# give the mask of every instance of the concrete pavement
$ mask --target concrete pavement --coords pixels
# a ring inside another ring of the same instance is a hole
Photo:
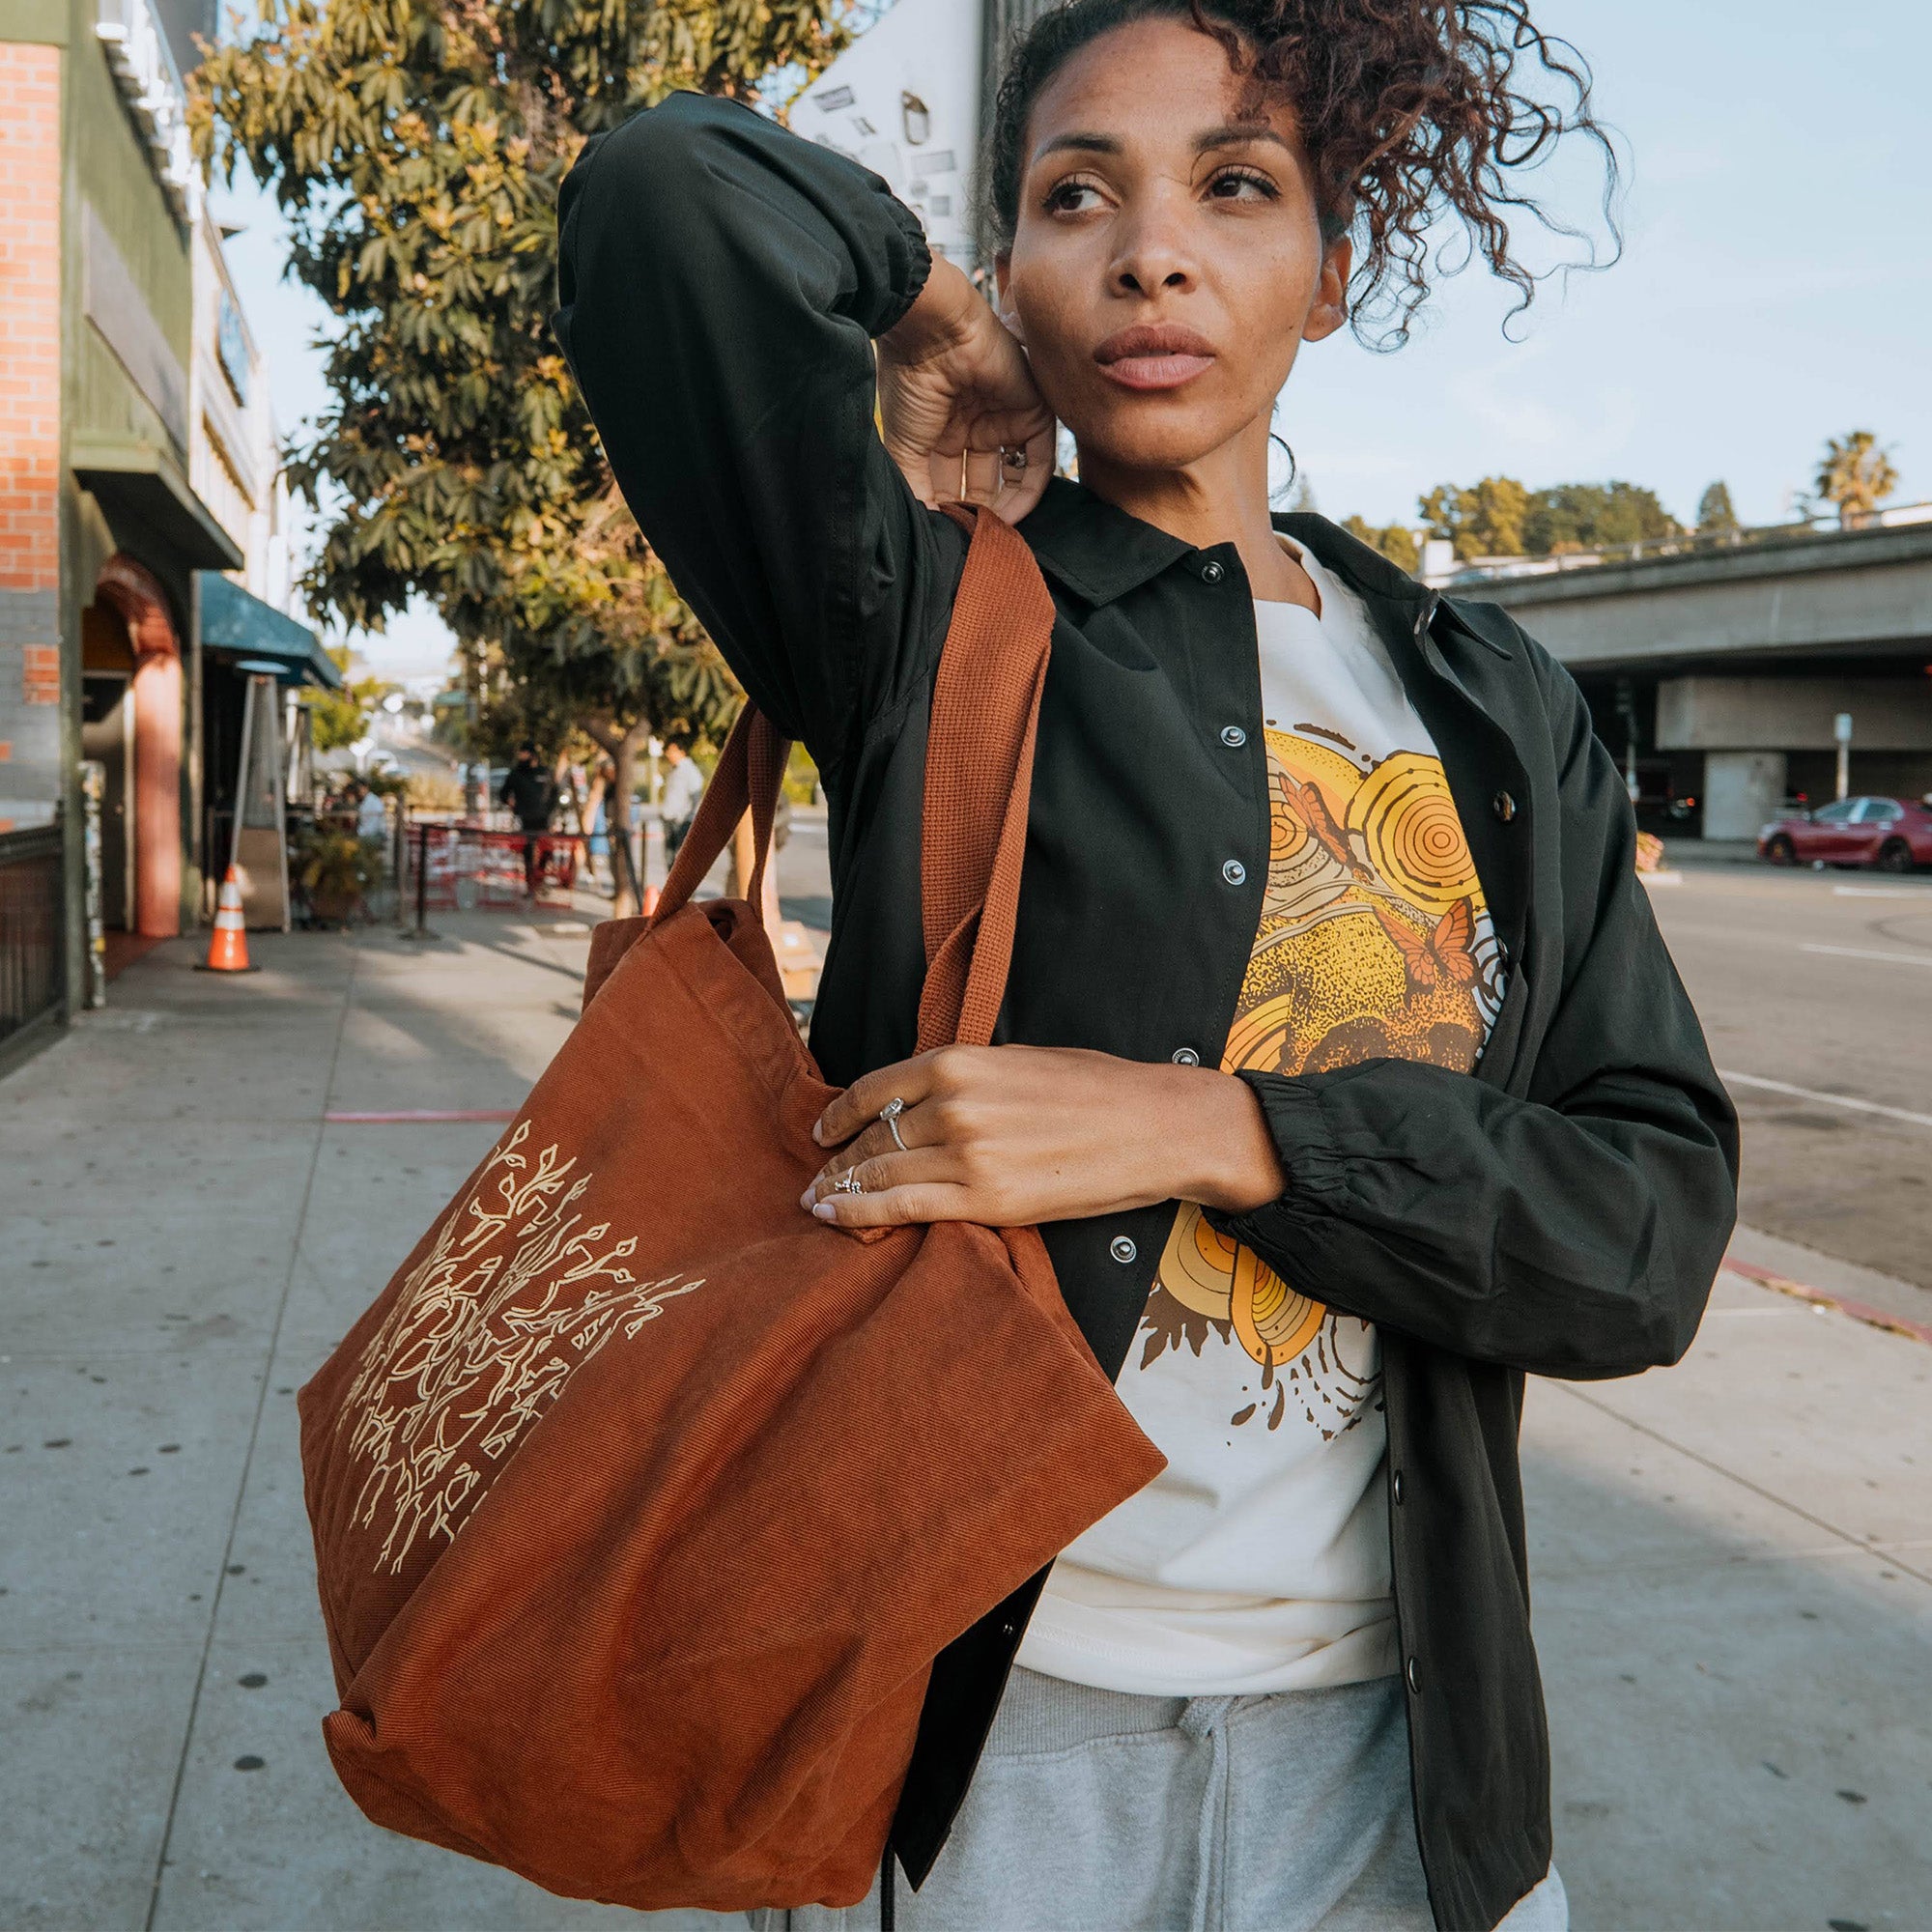
[[[332,1123],[327,1112],[514,1107],[570,1027],[587,938],[587,918],[440,915],[445,942],[419,954],[387,934],[250,936],[261,974],[226,980],[193,973],[194,941],[164,945],[116,981],[113,1005],[0,1086],[0,1221],[5,1221],[0,1471],[0,1927],[105,1932],[504,1932],[638,1922],[637,1917],[556,1900],[497,1871],[374,1831],[332,1780],[317,1731],[333,1692],[319,1628],[295,1446],[294,1393],[498,1130],[488,1123]],[[1539,1630],[1554,1732],[1558,1850],[1578,1928],[1932,1927],[1932,1348],[1726,1275],[1699,1344],[1682,1369],[1611,1385],[1533,1387],[1525,1430]],[[787,854],[787,891],[816,898],[810,834]],[[1788,1275],[1819,1258],[1787,1244],[1746,1249]],[[681,1914],[664,1932],[727,1923]]]

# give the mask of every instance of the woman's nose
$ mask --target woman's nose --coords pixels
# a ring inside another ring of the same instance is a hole
[[[1151,213],[1131,223],[1122,237],[1110,271],[1111,286],[1117,294],[1150,297],[1163,290],[1185,291],[1195,285],[1196,266],[1179,224],[1166,215]]]

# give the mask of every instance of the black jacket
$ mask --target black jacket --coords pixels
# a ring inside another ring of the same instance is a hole
[[[1634,828],[1625,791],[1569,675],[1495,608],[1438,598],[1318,517],[1279,520],[1362,596],[1440,753],[1509,966],[1507,997],[1473,1076],[1389,1059],[1305,1078],[1252,1074],[1289,1178],[1281,1200],[1224,1226],[1264,1258],[1382,1331],[1395,1597],[1408,1696],[1416,1829],[1438,1926],[1491,1928],[1545,1873],[1550,1859],[1548,1738],[1531,1638],[1517,1441],[1524,1374],[1615,1377],[1677,1359],[1690,1342],[1734,1218],[1735,1118],[1634,872]],[[754,699],[817,759],[829,804],[835,911],[811,1042],[832,1082],[912,1053],[923,960],[918,877],[923,752],[932,674],[964,557],[960,531],[912,498],[876,438],[870,341],[906,312],[929,267],[919,224],[873,175],[738,106],[679,95],[590,145],[562,188],[559,331],[631,508]],[[1258,924],[1270,834],[1251,591],[1233,545],[1197,550],[1059,480],[1023,526],[1058,606],[1003,1038],[1217,1065]],[[1041,1578],[1036,1578],[939,1658],[891,1839],[915,1885],[931,1867],[965,1791]],[[1174,1210],[1171,1205],[1043,1230],[1068,1306],[1110,1377],[1123,1364]]]
[[[538,764],[517,762],[507,771],[498,792],[499,801],[511,809],[525,833],[539,833],[548,829],[555,805],[555,786],[551,775]]]

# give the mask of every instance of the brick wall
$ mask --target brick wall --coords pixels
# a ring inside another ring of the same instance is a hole
[[[42,819],[60,793],[59,482],[61,367],[60,106],[62,49],[44,44],[0,42],[0,827]]]

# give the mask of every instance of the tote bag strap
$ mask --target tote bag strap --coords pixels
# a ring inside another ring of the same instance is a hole
[[[922,836],[922,911],[927,972],[920,1008],[918,1044],[921,1051],[950,1042],[989,1043],[1006,989],[1014,936],[1037,724],[1050,649],[1055,607],[1025,539],[989,510],[949,512],[974,533],[935,681],[927,743]]]
[[[655,919],[665,921],[687,903],[724,849],[748,808],[753,811],[754,861],[747,895],[754,916],[762,923],[762,881],[768,860],[777,805],[790,746],[765,716],[748,700],[729,733],[661,895]]]
[[[950,511],[973,535],[935,680],[928,735],[922,831],[922,921],[928,967],[919,1012],[918,1046],[989,1043],[1005,991],[1014,935],[1037,722],[1055,615],[1050,595],[1025,540],[991,512]],[[753,814],[755,860],[748,895],[755,916],[762,917],[761,885],[789,743],[753,704],[746,702],[729,735],[660,898],[655,920],[664,922],[685,905],[720,856],[748,807]]]

